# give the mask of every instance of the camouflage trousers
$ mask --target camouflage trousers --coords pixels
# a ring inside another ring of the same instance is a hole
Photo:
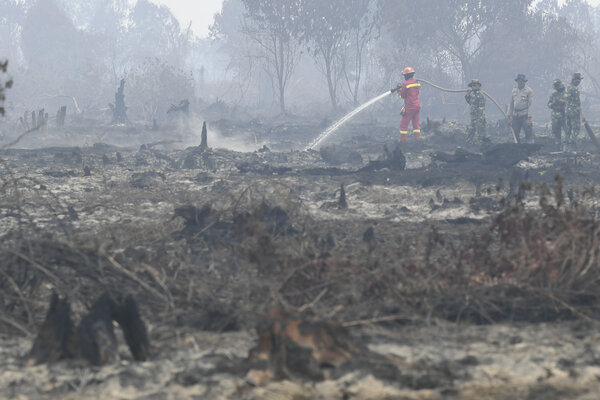
[[[472,118],[470,124],[467,129],[467,141],[471,143],[475,141],[475,135],[477,135],[477,139],[482,142],[490,139],[487,134],[486,123],[486,118]]]
[[[552,117],[552,133],[556,141],[559,145],[561,142],[562,133],[564,130],[565,134],[565,140],[568,141],[569,139],[566,122],[566,118],[564,116],[562,117]]]
[[[566,139],[570,141],[575,139],[579,136],[581,129],[581,116],[579,112],[574,113],[567,113],[566,124]]]

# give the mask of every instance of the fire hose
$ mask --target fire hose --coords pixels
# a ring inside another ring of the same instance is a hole
[[[468,92],[471,89],[449,89],[441,87],[435,84],[424,79],[418,79],[418,81],[429,85],[437,89],[445,92],[454,93]],[[508,122],[508,116],[495,99],[489,94],[483,90],[481,90],[482,94],[491,100],[501,112]],[[517,138],[511,125],[509,123],[509,128],[515,143],[519,143],[518,142]],[[392,93],[400,89],[400,87],[396,87],[398,88],[392,89]]]

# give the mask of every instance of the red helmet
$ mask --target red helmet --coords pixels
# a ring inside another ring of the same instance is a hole
[[[415,73],[415,70],[411,67],[407,67],[402,71],[402,75],[407,75],[413,73]]]

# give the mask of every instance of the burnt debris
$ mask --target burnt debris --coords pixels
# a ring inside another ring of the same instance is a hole
[[[388,169],[392,171],[400,171],[405,170],[406,166],[406,159],[400,147],[401,146],[396,146],[393,152],[390,153],[388,148],[384,145],[384,152],[383,159],[379,160],[370,161],[367,166],[362,168],[357,172],[371,172],[378,171],[384,169]]]
[[[509,168],[515,165],[519,162],[528,159],[528,157],[540,150],[542,146],[539,144],[525,144],[504,143],[491,146],[485,149],[483,153],[477,153],[458,147],[454,153],[438,152],[432,153],[431,157],[432,161],[448,163],[479,163],[496,166],[504,168]]]
[[[361,155],[357,151],[346,148],[341,146],[335,145],[323,147],[319,150],[319,152],[322,158],[327,164],[334,165],[348,164],[355,165],[360,165],[363,163],[363,159]]]
[[[192,205],[185,205],[175,209],[173,218],[180,217],[184,219],[185,223],[182,233],[187,234],[192,234],[201,232],[207,225],[206,221],[211,213],[211,208],[209,205],[205,205],[200,209]]]

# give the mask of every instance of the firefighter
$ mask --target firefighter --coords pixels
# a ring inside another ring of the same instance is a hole
[[[411,122],[415,140],[420,141],[420,113],[421,107],[419,99],[419,96],[421,84],[414,79],[415,71],[412,67],[406,67],[402,73],[405,80],[399,92],[400,97],[405,101],[401,111],[402,117],[400,124],[400,134],[401,142],[406,142],[408,134],[409,123]]]

